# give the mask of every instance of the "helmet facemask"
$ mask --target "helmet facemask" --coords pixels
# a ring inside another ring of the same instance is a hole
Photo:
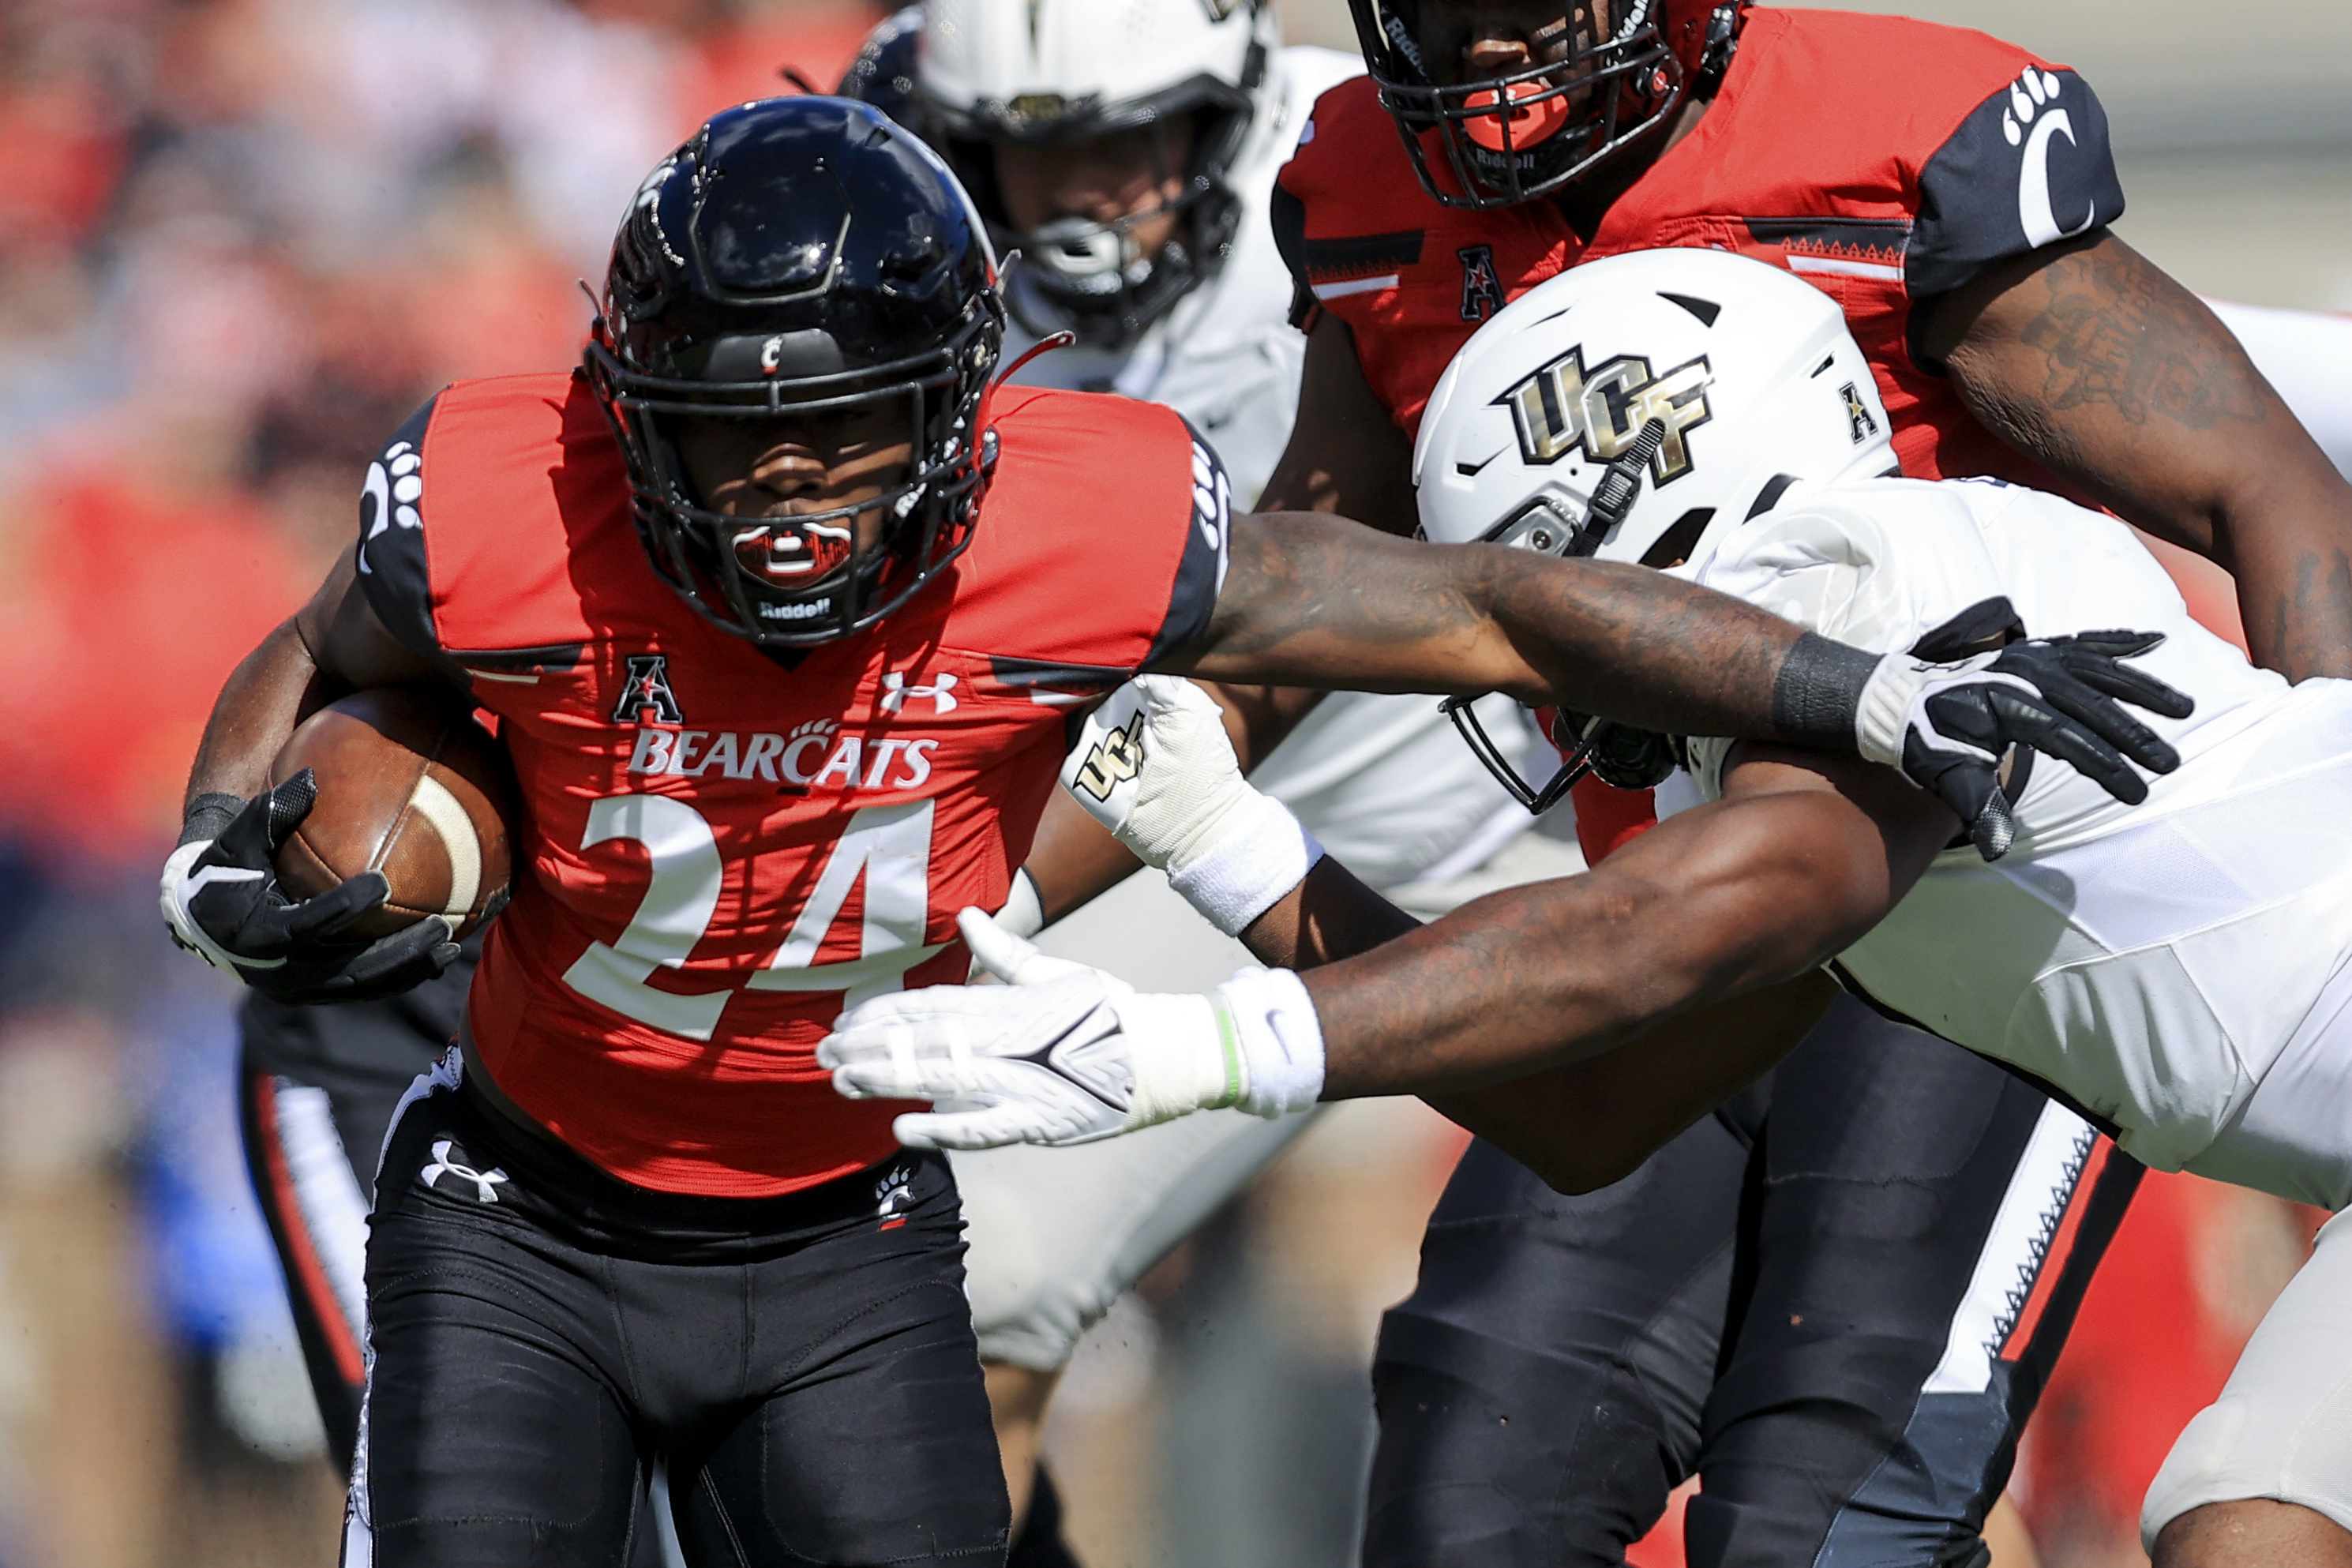
[[[1540,786],[1523,777],[1507,753],[1486,734],[1475,711],[1475,698],[1455,697],[1440,703],[1467,746],[1511,796],[1536,816],[1549,811],[1588,773],[1616,789],[1653,789],[1679,764],[1670,737],[1559,708],[1540,710],[1539,724],[1561,755],[1560,769]],[[1654,418],[1607,468],[1577,518],[1557,492],[1541,492],[1488,531],[1480,542],[1567,559],[1591,557],[1623,521],[1667,437],[1665,421]],[[1643,564],[1664,566],[1673,562],[1645,559]],[[1696,515],[1701,528],[1711,514]]]
[[[1220,271],[1233,246],[1244,205],[1229,182],[1229,173],[1248,134],[1264,68],[1263,52],[1254,50],[1241,88],[1207,76],[1116,106],[1024,99],[1011,105],[988,104],[955,114],[936,110],[950,161],[976,196],[1000,249],[1020,259],[1008,267],[1005,292],[1012,314],[1034,336],[1068,331],[1087,346],[1122,353],[1181,299]],[[1040,147],[1139,132],[1152,137],[1155,186],[1177,185],[1173,197],[1107,222],[1065,215],[1024,230],[1011,221],[995,166],[997,145]],[[1149,255],[1134,231],[1162,218],[1174,218],[1173,233]],[[1180,157],[1170,145],[1170,126],[1188,121],[1192,132],[1190,153]]]
[[[1349,0],[1360,37],[1383,106],[1396,121],[1422,186],[1441,205],[1480,210],[1508,206],[1556,194],[1664,124],[1684,100],[1685,65],[1667,43],[1658,19],[1664,0],[1610,0],[1607,30],[1595,26],[1596,0],[1563,0],[1559,22],[1529,41],[1536,63],[1506,74],[1446,84],[1438,78],[1457,69],[1458,41],[1422,16],[1432,0]],[[1451,180],[1440,181],[1432,167],[1433,150]]]
[[[1024,232],[1003,226],[1001,242],[1019,258],[1007,270],[1008,306],[1025,329],[1038,337],[1066,329],[1086,345],[1122,353],[1150,326],[1222,265],[1238,222],[1240,203],[1222,181],[1203,172],[1196,132],[1195,153],[1180,170],[1167,150],[1165,127],[1151,128],[1160,151],[1154,173],[1155,185],[1181,182],[1174,198],[1103,223],[1076,216],[1058,216]],[[1147,251],[1135,231],[1161,219],[1173,219],[1173,230],[1155,250]]]
[[[620,364],[601,331],[587,351],[590,372],[612,416],[629,468],[636,524],[659,571],[697,607],[723,627],[762,644],[807,647],[862,630],[898,607],[968,542],[975,496],[992,454],[975,448],[973,427],[1002,337],[1002,316],[992,295],[975,304],[963,329],[938,350],[872,369],[744,381],[676,380],[632,373]],[[732,515],[709,506],[693,483],[678,448],[680,420],[757,420],[787,431],[794,419],[853,416],[869,412],[885,416],[908,437],[911,460],[895,484],[856,504],[775,516]]]

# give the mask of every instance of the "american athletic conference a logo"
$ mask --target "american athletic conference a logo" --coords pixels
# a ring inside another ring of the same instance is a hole
[[[1494,262],[1492,246],[1481,244],[1459,248],[1456,256],[1464,268],[1460,316],[1465,321],[1480,322],[1503,308],[1506,303]]]
[[[678,725],[686,721],[667,673],[667,656],[664,654],[627,655],[626,668],[620,692],[609,721],[615,725],[644,723],[645,710],[651,709],[655,723]]]
[[[1621,456],[1652,420],[1661,421],[1666,433],[1651,467],[1661,486],[1690,471],[1692,463],[1685,435],[1712,418],[1706,397],[1712,369],[1704,354],[1655,376],[1646,357],[1619,354],[1588,374],[1579,344],[1517,384],[1496,400],[1511,410],[1523,456],[1529,464],[1549,465],[1576,449],[1604,464]]]

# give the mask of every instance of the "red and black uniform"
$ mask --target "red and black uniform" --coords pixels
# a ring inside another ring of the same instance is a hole
[[[993,405],[994,463],[969,550],[935,583],[870,631],[779,658],[712,626],[656,573],[631,521],[630,490],[603,414],[579,378],[558,374],[459,384],[446,390],[385,448],[359,562],[365,593],[384,625],[497,715],[522,790],[515,897],[490,931],[467,1008],[468,1053],[555,1143],[520,1131],[450,1065],[412,1092],[385,1145],[367,1259],[372,1363],[354,1495],[352,1562],[432,1562],[457,1539],[481,1545],[485,1509],[512,1513],[513,1549],[561,1537],[563,1561],[607,1561],[630,1528],[631,1468],[662,1454],[690,1556],[741,1563],[1001,1562],[1006,1510],[961,1279],[960,1222],[945,1163],[897,1147],[889,1107],[841,1100],[813,1050],[844,1005],[890,988],[960,981],[968,965],[954,914],[1003,902],[1055,780],[1069,710],[1202,630],[1222,577],[1226,523],[1221,472],[1179,416],[1155,405],[1077,394],[1006,389]],[[1099,552],[1103,475],[1121,478],[1117,569]]]
[[[1367,1565],[1615,1563],[1686,1474],[1705,1475],[1685,1528],[1693,1564],[1966,1562],[2081,1288],[2127,1200],[2137,1168],[2087,1137],[2056,1160],[2044,1099],[1993,1065],[1845,1004],[1758,1090],[1685,1135],[1629,1181],[1584,1199],[1561,1199],[1489,1147],[1474,1145],[1431,1222],[1417,1292],[1385,1320],[1376,1375],[1382,1426],[1368,1521]],[[1534,285],[1585,260],[1663,246],[1722,247],[1789,268],[1837,300],[1876,373],[1905,470],[1921,479],[1981,473],[2063,489],[1977,422],[1918,344],[1919,308],[1999,262],[2112,222],[2123,209],[2098,101],[2075,74],[1981,35],[1897,18],[1766,9],[1748,16],[1728,68],[1697,126],[1613,202],[1587,239],[1548,201],[1484,211],[1450,208],[1428,197],[1370,79],[1326,94],[1279,182],[1274,221],[1299,289],[1299,321],[1328,310],[1348,324],[1368,384],[1410,436],[1446,363],[1484,321]],[[2056,1303],[1997,1318],[2002,1345],[1990,1385],[1943,1386],[1936,1370],[1995,1275],[2019,1301]],[[1586,782],[1576,793],[1580,835],[1596,859],[1652,821],[1651,801]],[[1997,1216],[2024,1202],[2068,1219],[2020,1242]]]

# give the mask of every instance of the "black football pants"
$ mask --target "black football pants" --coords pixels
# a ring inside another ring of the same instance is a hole
[[[1766,1081],[1685,1133],[1632,1177],[1592,1194],[1564,1198],[1491,1146],[1474,1142],[1430,1221],[1416,1292],[1384,1319],[1374,1377],[1380,1425],[1363,1558],[1367,1568],[1547,1568],[1619,1563],[1686,1476],[1703,1478],[1685,1520],[1687,1562],[1696,1568],[1883,1568],[1978,1562],[1981,1519],[2004,1485],[2022,1426],[2141,1170],[2070,1113],[1993,1064],[1844,1000]]]
[[[996,1568],[1004,1562],[1009,1510],[961,1279],[961,1223],[952,1179],[941,1156],[908,1152],[859,1174],[777,1199],[731,1200],[652,1193],[612,1179],[567,1151],[520,1132],[444,1072],[400,1110],[378,1177],[367,1268],[372,1360],[345,1543],[344,1568],[619,1568],[640,1531],[644,1468],[666,1456],[679,1540],[693,1568],[936,1563]]]

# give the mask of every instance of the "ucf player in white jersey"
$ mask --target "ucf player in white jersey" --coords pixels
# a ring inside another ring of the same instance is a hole
[[[1253,504],[1285,447],[1295,416],[1307,340],[1288,321],[1293,289],[1266,214],[1274,182],[1323,91],[1362,70],[1355,57],[1312,47],[1282,47],[1275,9],[1261,0],[925,0],[877,27],[841,88],[906,121],[950,161],[1014,263],[1007,271],[1008,364],[1059,332],[1075,340],[1028,360],[1011,379],[1159,401],[1180,411],[1220,454],[1240,508]],[[1079,1338],[1137,1279],[1302,1132],[1311,1113],[1268,1122],[1232,1112],[1079,1154],[1010,1149],[956,1161],[970,1234],[969,1284],[1018,1520],[1025,1508],[1045,1401]],[[1370,883],[1432,908],[1525,831],[1529,820],[1454,739],[1433,698],[1341,692],[1324,699],[1251,775]],[[1137,879],[1043,939],[1055,952],[1114,967],[1148,985],[1208,984],[1242,955],[1153,877]],[[1536,742],[1511,703],[1490,700],[1480,710],[1516,752]],[[1034,934],[1045,912],[1025,876],[1003,919]],[[1513,860],[1556,866],[1573,851],[1531,837]]]
[[[1013,986],[888,997],[846,1016],[824,1050],[844,1092],[963,1096],[957,1112],[901,1119],[910,1142],[1086,1139],[1192,1108],[1421,1091],[1569,1191],[1611,1182],[1792,1046],[1837,986],[2032,1077],[2139,1159],[2340,1210],[2352,1204],[2352,682],[2316,678],[2293,687],[2192,622],[2170,581],[2118,521],[2052,496],[1992,481],[1898,479],[1869,368],[1826,297],[1773,267],[1687,249],[1622,257],[1572,270],[1512,303],[1467,344],[1433,398],[1415,456],[1424,533],[1663,567],[1868,649],[1914,651],[1913,676],[1965,655],[2022,670],[2066,654],[2045,639],[2123,625],[2161,632],[2096,634],[2195,700],[2146,705],[2180,763],[2129,808],[2066,769],[2009,758],[2012,820],[1969,836],[1918,789],[1808,752],[1699,738],[1626,737],[1685,763],[1695,803],[1588,875],[1494,894],[1422,929],[1394,914],[1386,943],[1334,952],[1318,931],[1366,917],[1367,896],[1308,877],[1245,934],[1259,957],[1303,973],[1240,976],[1207,997],[1124,994],[1108,976],[1042,956],[968,910],[976,951]],[[2245,1562],[2340,1562],[2352,1548],[2352,1239],[2339,1217],[2258,1330],[2222,1395],[2182,1434],[2147,1497],[2141,1529],[2158,1568]],[[1150,690],[1141,776],[1102,812],[1140,854],[1202,825],[1168,806],[1246,787],[1186,691]],[[1972,718],[1889,677],[1864,702],[1862,751],[1882,751],[1903,714],[1960,741]],[[2019,1303],[1990,1277],[1970,1287],[1983,1311],[1956,1318],[1941,1376],[1978,1374]],[[1629,359],[1698,372],[1612,401],[1609,368]]]

